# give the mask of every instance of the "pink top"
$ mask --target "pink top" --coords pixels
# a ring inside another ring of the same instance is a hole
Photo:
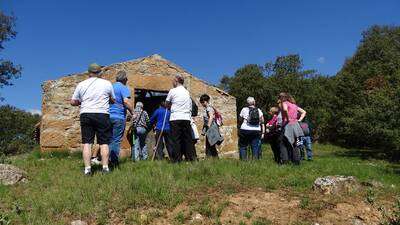
[[[274,114],[271,120],[268,121],[267,125],[272,126],[276,126],[277,122],[277,120],[278,114]]]
[[[288,110],[289,124],[293,124],[298,122],[298,109],[299,107],[295,104],[291,103],[288,101],[282,103],[285,105],[287,105]],[[283,119],[286,120],[286,118]]]

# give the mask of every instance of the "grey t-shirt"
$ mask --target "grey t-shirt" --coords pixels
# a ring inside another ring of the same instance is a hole
[[[216,112],[214,112],[214,108],[211,106],[206,107],[208,108],[204,108],[203,115],[204,126],[207,126],[209,122],[210,115],[212,115]]]

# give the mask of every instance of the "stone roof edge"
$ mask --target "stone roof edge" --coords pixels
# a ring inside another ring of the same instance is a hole
[[[229,96],[235,98],[235,97],[226,92],[219,88],[201,79],[187,71],[185,69],[171,61],[166,59],[161,56],[157,54],[153,54],[153,55],[146,57],[142,58],[144,59],[146,58],[157,57],[157,59],[166,61],[171,67],[175,67],[183,71],[191,76],[192,78],[197,80],[203,83],[208,86],[210,86],[216,89],[216,91],[224,95]]]
[[[198,80],[206,85],[211,86],[216,89],[216,91],[224,95],[229,96],[235,98],[235,97],[226,92],[219,88],[195,76],[184,69],[178,65],[162,57],[162,56],[158,54],[154,54],[152,55],[138,58],[122,62],[115,63],[102,67],[105,68],[110,68],[115,67],[119,65],[123,65],[127,63],[139,63],[144,60],[149,58],[153,58],[153,59],[165,61],[169,66],[174,67],[188,74],[194,79]],[[73,73],[66,75],[59,77],[61,78],[49,80],[44,81],[42,85],[43,85],[48,82],[54,81],[60,79],[64,77],[70,77],[79,75],[89,72],[87,71],[82,71],[84,72]]]

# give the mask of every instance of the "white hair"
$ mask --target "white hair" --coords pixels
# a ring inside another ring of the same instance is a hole
[[[136,104],[136,108],[138,108],[142,109],[143,107],[143,103],[141,102],[137,102]]]
[[[180,84],[183,85],[184,83],[184,77],[179,73],[178,72],[175,76],[176,81]]]
[[[255,101],[254,97],[248,97],[247,100],[247,104],[251,105],[255,105]]]

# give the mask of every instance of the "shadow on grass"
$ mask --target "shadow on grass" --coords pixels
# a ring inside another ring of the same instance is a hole
[[[358,159],[367,160],[382,160],[393,163],[398,163],[400,160],[400,154],[396,152],[392,151],[388,151],[377,149],[359,149],[340,147],[343,148],[339,151],[335,151],[334,150],[333,155],[341,157],[360,158]]]
[[[378,159],[379,160],[387,160],[389,159],[387,154],[384,152],[380,150],[357,149],[352,149],[348,148],[350,149],[345,149],[341,151],[336,151],[333,153],[335,156],[344,157],[353,157],[358,158],[364,160]]]
[[[386,168],[381,168],[387,172],[394,173],[400,175],[400,166],[399,161],[400,163],[399,153],[395,152],[388,152],[383,150],[371,149],[363,149],[343,148],[342,146],[341,150],[337,151],[332,151],[330,154],[333,156],[347,158],[353,158],[360,159],[365,161],[374,160],[380,160],[385,161],[389,163]],[[371,166],[375,163],[371,162]]]

